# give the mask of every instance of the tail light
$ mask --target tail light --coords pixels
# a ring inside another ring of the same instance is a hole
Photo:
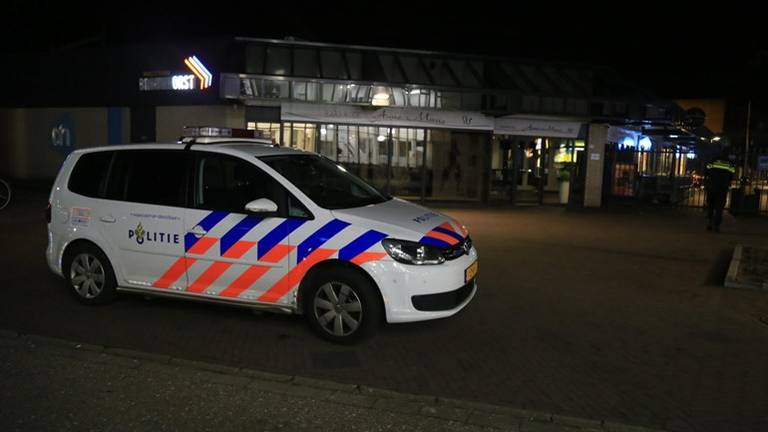
[[[46,208],[45,213],[46,222],[49,224],[51,223],[51,216],[52,208],[50,203],[49,202]]]

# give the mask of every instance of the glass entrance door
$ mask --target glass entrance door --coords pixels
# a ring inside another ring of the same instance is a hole
[[[491,178],[489,194],[489,200],[511,202],[517,204],[543,204],[546,191],[552,192],[557,186],[551,185],[556,179],[556,173],[553,168],[552,157],[553,141],[549,139],[532,137],[508,136],[494,136],[491,158]]]
[[[517,140],[515,148],[517,155],[515,159],[517,176],[515,199],[515,203],[522,203],[541,204],[543,200],[543,193],[547,178],[547,174],[545,169],[547,166],[547,155],[546,140],[539,138],[525,138]]]

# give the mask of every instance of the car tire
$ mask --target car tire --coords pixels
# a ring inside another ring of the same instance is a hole
[[[116,295],[116,280],[113,269],[106,255],[95,245],[84,243],[74,247],[66,253],[63,264],[64,274],[68,288],[77,300],[85,304],[103,304],[112,301]]]
[[[328,270],[314,276],[304,296],[304,313],[311,328],[320,336],[332,342],[343,344],[350,344],[364,340],[373,336],[381,325],[383,316],[383,306],[377,287],[366,277],[353,269],[340,267]]]

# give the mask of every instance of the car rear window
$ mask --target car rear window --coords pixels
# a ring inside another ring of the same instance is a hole
[[[84,196],[97,198],[102,196],[109,166],[113,152],[96,152],[84,154],[78,159],[69,179],[68,188],[70,191]]]

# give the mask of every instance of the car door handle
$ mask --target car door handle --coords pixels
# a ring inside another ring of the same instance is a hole
[[[207,234],[207,231],[198,225],[188,231],[190,233],[197,237],[201,237]]]
[[[116,221],[116,219],[114,217],[110,216],[102,216],[101,218],[100,216],[100,221],[104,222],[105,223],[115,223]]]

